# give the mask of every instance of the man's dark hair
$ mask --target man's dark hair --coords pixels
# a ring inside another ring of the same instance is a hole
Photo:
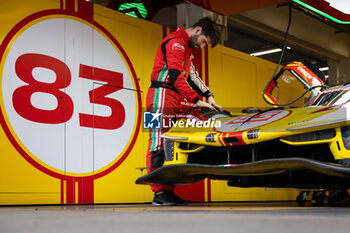
[[[216,46],[218,43],[220,39],[220,33],[217,24],[208,17],[203,17],[205,18],[202,18],[196,23],[191,27],[194,28],[198,26],[202,28],[202,34],[203,34],[211,39],[211,42],[212,48]]]

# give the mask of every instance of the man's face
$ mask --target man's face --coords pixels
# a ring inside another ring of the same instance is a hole
[[[200,33],[192,35],[190,38],[190,40],[189,44],[191,48],[199,48],[201,49],[205,47],[206,45],[210,44],[211,40],[210,37],[205,36],[205,35],[200,32]]]

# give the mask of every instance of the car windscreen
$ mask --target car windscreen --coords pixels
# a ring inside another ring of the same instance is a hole
[[[276,83],[274,87],[271,91],[271,95],[279,102],[277,103],[285,104],[289,103],[296,99],[304,93],[307,89],[307,87],[289,71],[287,70],[274,82]],[[306,93],[306,94],[292,105],[296,106],[304,106],[310,96],[310,93]]]

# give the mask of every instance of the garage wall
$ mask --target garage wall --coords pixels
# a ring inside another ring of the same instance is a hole
[[[226,108],[242,108],[254,106],[259,107],[266,107],[268,106],[262,98],[262,93],[265,86],[273,74],[276,67],[275,64],[259,58],[225,47],[218,45],[214,49],[210,49],[209,56],[209,85],[212,92],[216,93],[215,99]]]

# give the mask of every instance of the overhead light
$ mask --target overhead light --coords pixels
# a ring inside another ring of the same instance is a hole
[[[318,69],[321,71],[325,71],[329,70],[329,67],[323,67]]]
[[[258,56],[274,53],[280,52],[283,50],[279,48],[276,49],[272,49],[258,52],[249,54],[252,56]]]

